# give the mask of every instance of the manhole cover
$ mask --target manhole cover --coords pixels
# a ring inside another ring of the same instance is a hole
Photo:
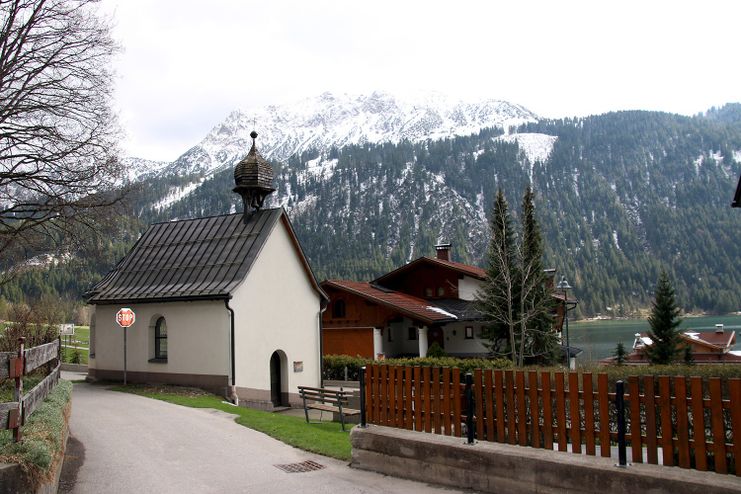
[[[302,462],[298,463],[286,464],[280,464],[274,465],[278,468],[288,473],[297,473],[313,471],[323,469],[324,466],[316,462],[309,460]]]

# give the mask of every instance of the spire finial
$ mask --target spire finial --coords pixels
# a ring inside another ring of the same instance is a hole
[[[256,138],[257,138],[258,134],[257,132],[253,130],[250,134],[250,136],[253,140],[253,144]]]

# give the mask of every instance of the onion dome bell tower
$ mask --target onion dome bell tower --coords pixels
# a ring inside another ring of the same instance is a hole
[[[272,187],[273,177],[273,172],[272,168],[256,149],[255,141],[258,135],[254,130],[250,135],[253,141],[251,148],[246,157],[237,164],[234,171],[235,187],[233,191],[237,193],[242,197],[245,217],[246,216],[260,209],[266,197],[276,190]]]

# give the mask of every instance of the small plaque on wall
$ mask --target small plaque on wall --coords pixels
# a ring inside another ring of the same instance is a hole
[[[299,372],[303,372],[303,361],[295,361],[294,360],[293,365],[294,372],[298,373]]]

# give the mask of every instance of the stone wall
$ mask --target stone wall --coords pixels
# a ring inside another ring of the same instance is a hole
[[[633,465],[626,468],[618,468],[612,459],[486,442],[467,445],[465,439],[370,425],[367,429],[354,428],[351,434],[352,450],[352,467],[404,478],[463,489],[471,489],[482,492],[533,493],[614,493],[649,492],[653,494],[708,494],[741,493],[741,483],[738,477],[655,465]]]

